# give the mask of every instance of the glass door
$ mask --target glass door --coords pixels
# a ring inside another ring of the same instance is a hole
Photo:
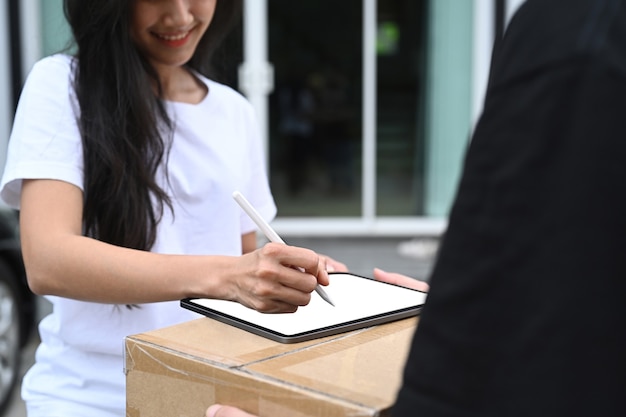
[[[471,131],[472,113],[477,93],[473,91],[475,55],[491,49],[491,44],[475,43],[481,33],[486,7],[492,0],[457,1],[453,0],[302,0],[295,3],[288,0],[248,0],[246,4],[244,23],[244,60],[239,72],[240,87],[257,109],[267,145],[270,183],[278,206],[278,215],[274,225],[280,233],[315,235],[410,235],[442,232],[455,191],[464,151]]]
[[[270,100],[270,123],[269,128],[271,183],[279,208],[279,217],[364,217],[364,191],[373,197],[371,213],[376,216],[418,216],[424,214],[424,118],[427,33],[426,0],[379,0],[374,11],[376,22],[373,29],[374,62],[369,63],[375,67],[374,92],[368,99],[376,101],[374,114],[364,115],[365,86],[363,80],[368,63],[364,62],[365,37],[369,35],[363,27],[366,1],[360,0],[302,0],[296,5],[288,0],[268,0],[269,58],[274,67],[275,85]],[[364,170],[364,146],[365,142],[364,117],[374,117],[373,164]],[[363,174],[372,174],[373,181],[369,186]]]
[[[376,209],[376,216],[422,216],[424,212],[425,121],[424,107],[426,102],[426,71],[427,29],[426,2],[411,0],[382,0],[378,2],[376,24],[377,39],[376,46]]]
[[[355,217],[361,215],[362,187],[361,167],[362,139],[362,0],[303,0],[296,3],[290,0],[268,0],[268,33],[269,59],[274,69],[274,89],[269,100],[269,122],[270,182],[279,210],[279,217]]]

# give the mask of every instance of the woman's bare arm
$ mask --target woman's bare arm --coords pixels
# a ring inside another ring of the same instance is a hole
[[[107,303],[128,304],[176,300],[188,297],[206,297],[233,300],[255,309],[270,312],[294,311],[299,306],[307,304],[317,283],[328,285],[328,279],[323,258],[311,250],[276,244],[270,244],[241,256],[195,256],[158,254],[115,246],[82,236],[82,213],[83,193],[78,187],[62,181],[48,180],[24,180],[22,194],[20,221],[22,245],[28,281],[33,291],[39,294],[55,295],[81,300]],[[251,236],[245,235],[241,238],[248,242]],[[305,272],[294,269],[292,265],[303,268]]]

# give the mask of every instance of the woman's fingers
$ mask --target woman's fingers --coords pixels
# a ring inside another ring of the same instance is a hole
[[[414,289],[425,292],[429,291],[429,286],[427,283],[402,274],[387,272],[375,267],[373,274],[375,279],[392,284],[398,285]]]
[[[282,244],[268,243],[263,247],[249,254],[242,256],[242,269],[247,272],[237,274],[239,278],[237,279],[235,300],[249,307],[262,312],[274,313],[291,312],[296,311],[298,307],[307,305],[310,301],[311,295],[319,282],[323,285],[328,285],[328,275],[326,271],[325,260],[313,251],[308,249],[293,247]]]

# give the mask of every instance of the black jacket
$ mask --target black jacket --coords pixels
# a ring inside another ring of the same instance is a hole
[[[626,0],[528,0],[515,15],[494,53],[484,111],[468,149],[459,188],[449,219],[449,224],[431,279],[431,290],[416,332],[393,417],[478,416],[626,416]]]

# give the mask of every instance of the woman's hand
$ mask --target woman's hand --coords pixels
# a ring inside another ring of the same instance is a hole
[[[328,285],[329,281],[328,274],[326,270],[326,258],[317,254],[312,250],[275,243],[269,243],[260,248],[242,256],[234,270],[225,272],[232,277],[225,281],[226,285],[225,292],[221,298],[236,301],[250,308],[267,313],[276,313],[295,312],[299,306],[306,306],[310,301],[312,292],[318,283],[322,285]]]
[[[429,286],[427,283],[402,274],[387,272],[375,267],[373,274],[375,279],[381,281],[414,289],[425,292],[428,292]]]

